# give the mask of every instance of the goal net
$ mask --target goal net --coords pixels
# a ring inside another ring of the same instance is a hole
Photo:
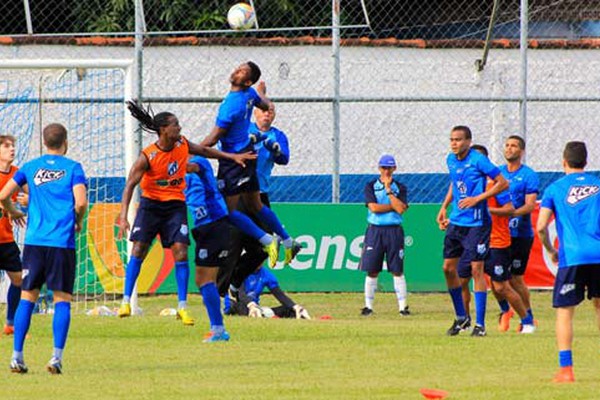
[[[82,163],[88,180],[88,192],[89,206],[82,231],[76,238],[77,262],[77,273],[74,292],[76,309],[89,309],[99,305],[114,305],[122,292],[127,251],[127,241],[117,240],[114,223],[118,210],[127,170],[136,154],[132,119],[128,114],[124,102],[132,97],[132,62],[127,60],[12,60],[0,62],[0,134],[13,135],[16,139],[17,154],[14,165],[18,166],[44,153],[41,131],[45,125],[55,122],[63,124],[68,129],[68,151],[67,156]],[[22,246],[24,232],[15,227],[16,241]]]

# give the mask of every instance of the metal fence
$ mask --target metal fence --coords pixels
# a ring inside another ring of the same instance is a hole
[[[339,0],[325,1],[253,0],[259,26],[241,33],[228,29],[225,16],[232,3],[216,1],[111,0],[75,2],[73,7],[61,7],[59,1],[32,2],[24,0],[3,3],[0,55],[3,59],[28,58],[132,58],[138,63],[138,97],[158,110],[169,110],[177,114],[189,138],[198,142],[211,130],[220,101],[227,92],[229,72],[238,64],[251,58],[261,66],[270,96],[276,101],[278,114],[275,124],[289,135],[292,154],[289,165],[275,168],[271,196],[274,201],[315,202],[362,202],[362,185],[377,173],[376,162],[381,153],[393,153],[399,162],[398,175],[408,185],[410,202],[440,202],[446,187],[445,163],[449,129],[455,124],[471,125],[475,141],[489,147],[492,160],[501,164],[503,138],[519,132],[528,142],[527,162],[542,173],[542,182],[549,182],[560,169],[560,152],[566,140],[585,140],[591,148],[590,168],[600,170],[598,130],[600,115],[600,75],[595,73],[600,62],[600,1],[550,0],[500,0],[485,2],[473,0],[417,1]],[[154,138],[144,136],[142,146]]]

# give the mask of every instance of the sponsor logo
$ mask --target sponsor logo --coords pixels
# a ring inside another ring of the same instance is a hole
[[[151,161],[156,157],[157,153],[158,152],[154,151],[150,153],[149,156],[149,161]]]
[[[22,272],[22,279],[23,279],[28,276],[30,271],[28,270],[30,269],[23,269]]]
[[[47,183],[59,180],[66,175],[66,170],[52,170],[41,168],[36,171],[34,175],[34,184],[37,186]]]
[[[241,179],[237,182],[237,186],[240,186],[248,182],[249,182],[250,178],[251,177],[245,177]]]
[[[521,260],[517,259],[514,259],[512,263],[512,267],[515,269],[520,269],[521,267]]]
[[[208,255],[208,253],[207,249],[199,249],[198,252],[198,258],[201,259],[206,259]]]
[[[598,193],[600,191],[600,187],[595,185],[583,185],[579,186],[570,186],[567,198],[567,204],[574,205],[583,200]]]
[[[186,224],[182,224],[180,228],[180,233],[184,235],[187,235],[189,231],[188,230],[188,226]]]
[[[229,252],[228,250],[223,250],[219,253],[218,258],[224,258],[228,256]]]
[[[178,163],[175,161],[171,161],[173,162],[168,163],[168,168],[167,172],[169,176],[176,174],[179,168],[178,167]]]
[[[217,186],[219,190],[223,190],[225,187],[225,181],[223,179],[219,179],[218,181],[217,179]]]
[[[477,247],[477,253],[480,254],[485,254],[486,250],[486,244],[478,244]]]
[[[132,231],[132,234],[134,234],[142,229],[139,227],[134,227]]]
[[[457,188],[460,194],[462,195],[466,195],[467,191],[467,185],[462,181],[457,181]]]
[[[177,179],[167,180],[166,179],[156,180],[155,182],[157,186],[162,187],[172,186],[172,187],[181,185],[183,182],[184,178],[175,178]]]
[[[367,246],[365,249],[365,251],[368,251],[373,250],[373,247],[371,246]]]
[[[399,251],[399,258],[402,259],[404,258],[404,251],[405,250],[401,249]]]
[[[559,292],[561,296],[562,295],[565,295],[570,292],[575,290],[576,289],[576,285],[574,284],[563,284]]]
[[[497,265],[495,266],[494,267],[494,274],[497,276],[501,276],[503,274],[504,270],[503,266],[501,265]]]

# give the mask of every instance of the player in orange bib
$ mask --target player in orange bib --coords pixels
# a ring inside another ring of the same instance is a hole
[[[0,270],[5,270],[11,282],[7,296],[7,311],[6,322],[3,328],[4,335],[10,335],[14,333],[14,317],[21,295],[22,273],[22,266],[20,256],[20,251],[14,239],[12,223],[7,213],[0,209]],[[10,135],[0,135],[0,190],[13,176],[18,168],[12,165],[15,158],[15,148],[16,138]],[[16,201],[16,192],[11,200]]]
[[[129,101],[128,106],[133,116],[138,120],[145,131],[158,134],[158,140],[144,149],[130,170],[122,197],[120,213],[116,222],[119,229],[119,238],[130,229],[127,215],[135,186],[139,184],[142,192],[139,206],[130,237],[133,244],[133,250],[126,269],[125,286],[123,300],[118,312],[119,317],[126,317],[131,315],[130,299],[144,259],[154,238],[159,235],[163,247],[172,249],[174,260],[178,295],[177,317],[186,325],[194,325],[194,320],[187,311],[187,293],[189,277],[189,268],[187,255],[189,242],[187,219],[187,211],[184,192],[187,163],[189,154],[195,154],[210,158],[227,159],[244,166],[246,161],[256,159],[255,155],[248,153],[231,154],[190,142],[180,134],[181,130],[177,116],[168,112],[162,112],[154,115],[150,109],[145,109],[135,102]]]

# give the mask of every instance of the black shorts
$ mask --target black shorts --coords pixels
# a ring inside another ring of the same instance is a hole
[[[130,241],[146,243],[150,244],[158,234],[164,248],[169,248],[175,243],[190,244],[187,217],[187,208],[185,202],[177,200],[165,201],[158,201],[142,197],[140,203],[130,237]]]
[[[230,226],[226,218],[223,218],[205,225],[198,226],[192,230],[192,235],[196,243],[196,251],[195,262],[196,266],[205,267],[219,267],[223,266],[229,254],[230,238]]]
[[[510,246],[505,248],[491,248],[488,257],[485,261],[484,268],[485,273],[489,276],[492,281],[501,282],[505,282],[511,278],[510,265]]]
[[[11,242],[7,243],[0,243],[0,270],[3,270],[11,272],[18,272],[22,271],[22,265],[20,256],[20,252],[19,248],[15,242]]]
[[[553,308],[576,306],[584,300],[585,296],[585,289],[587,288],[587,299],[600,298],[600,264],[592,264],[590,265],[582,265],[563,268],[559,268],[556,277],[553,294]]]
[[[385,226],[369,225],[366,230],[361,257],[359,265],[360,270],[370,273],[381,272],[383,265],[384,255],[387,262],[387,269],[390,273],[403,274],[404,256],[404,232],[402,226],[398,225],[390,226]]]
[[[517,237],[511,237],[511,274],[516,275],[524,275],[526,270],[533,242],[533,238]]]
[[[256,170],[257,165],[256,160],[247,160],[245,168],[231,160],[223,159],[219,159],[218,163],[217,184],[219,189],[225,197],[235,195],[246,192],[258,192],[260,187]],[[253,146],[249,145],[239,153],[244,153],[249,151],[253,151]]]
[[[489,248],[490,234],[491,229],[490,225],[472,227],[458,226],[451,223],[447,228],[444,243],[443,255],[444,259],[460,258],[462,256],[471,261],[481,261],[485,259]]]
[[[22,290],[34,290],[39,289],[46,283],[48,290],[60,291],[72,294],[74,285],[76,270],[76,254],[74,249],[52,247],[31,245],[25,245],[23,252],[23,277]]]

